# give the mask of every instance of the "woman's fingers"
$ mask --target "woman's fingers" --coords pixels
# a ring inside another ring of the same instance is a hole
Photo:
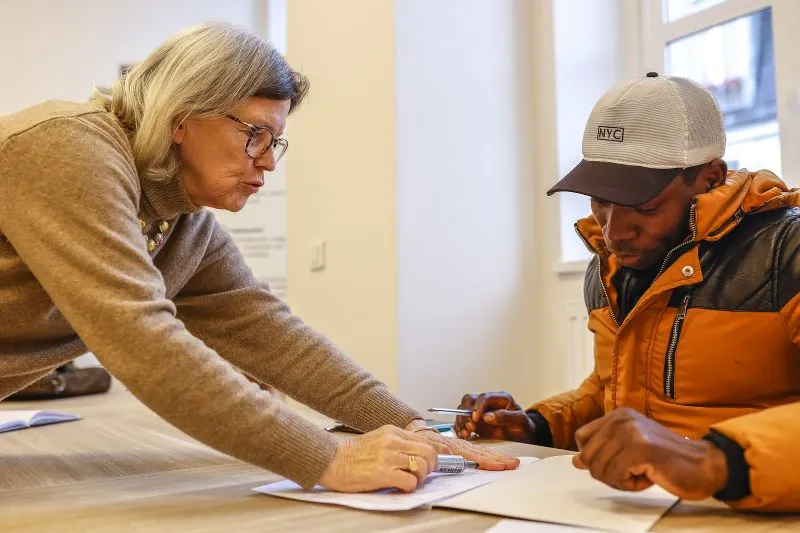
[[[442,437],[434,430],[427,431],[416,433],[398,429],[398,435],[404,439],[410,441],[414,441],[426,444],[433,447],[439,454],[451,454],[451,448],[446,441],[452,439],[446,439]]]
[[[466,459],[474,461],[478,463],[480,469],[489,470],[493,470],[516,469],[519,465],[519,460],[513,457],[462,441],[457,441],[458,445],[453,446],[453,453],[461,455]]]
[[[492,457],[501,462],[505,465],[507,469],[515,469],[519,466],[520,462],[518,458],[513,456],[498,452],[491,449],[484,450]]]
[[[428,443],[406,442],[402,454],[405,459],[405,463],[400,467],[408,469],[409,463],[407,457],[411,456],[415,457],[420,467],[419,470],[424,471],[425,477],[436,469],[438,463],[437,452]],[[424,469],[422,467],[424,461]]]
[[[421,486],[433,468],[432,463],[422,455],[408,454],[398,454],[393,470],[398,470],[407,472],[415,476],[417,480],[416,487]]]
[[[474,461],[478,463],[480,469],[489,470],[493,470],[516,469],[519,465],[519,461],[517,458],[493,451],[489,449],[478,446],[466,441],[442,436],[436,433],[426,431],[412,434],[414,439],[426,441],[435,447],[438,453],[461,455],[466,459]],[[442,448],[446,448],[445,452]]]
[[[387,487],[392,487],[407,493],[415,491],[419,482],[417,476],[405,470],[394,469],[386,475]]]
[[[396,431],[392,430],[393,438],[390,446],[392,455],[392,463],[389,468],[403,470],[411,473],[416,477],[418,482],[414,487],[421,485],[429,474],[436,469],[438,462],[438,452],[433,443],[423,437],[413,433],[398,429]],[[438,446],[446,448],[442,444]]]
[[[441,454],[447,455],[452,453],[451,447],[445,442],[441,442],[433,438],[429,439],[426,439],[421,442],[431,447],[436,453]]]

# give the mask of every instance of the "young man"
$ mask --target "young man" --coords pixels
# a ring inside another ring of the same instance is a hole
[[[507,393],[466,394],[460,407],[472,409],[472,417],[459,417],[455,428],[460,437],[477,435],[580,450],[573,463],[607,484],[625,490],[640,490],[654,483],[685,499],[714,496],[737,508],[782,511],[800,511],[800,458],[796,452],[800,428],[800,213],[800,195],[770,172],[729,172],[723,159],[726,139],[719,107],[709,92],[688,79],[651,74],[619,85],[603,95],[592,111],[583,136],[583,160],[548,192],[569,191],[591,196],[592,216],[577,222],[576,229],[595,256],[587,269],[584,292],[595,343],[595,370],[578,389],[547,399],[524,411]]]

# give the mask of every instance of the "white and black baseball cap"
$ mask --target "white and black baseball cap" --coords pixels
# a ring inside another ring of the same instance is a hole
[[[548,196],[561,191],[580,193],[623,206],[637,206],[648,202],[657,196],[677,175],[674,169],[683,169],[707,163],[724,155],[726,142],[722,113],[715,98],[699,84],[687,78],[662,76],[650,71],[645,77],[626,81],[614,87],[601,97],[592,110],[584,132],[582,147],[583,160],[547,192]]]

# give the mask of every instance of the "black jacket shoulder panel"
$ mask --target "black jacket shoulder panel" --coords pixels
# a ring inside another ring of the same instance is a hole
[[[719,241],[701,243],[699,252],[704,281],[693,290],[691,306],[722,310],[775,312],[800,289],[800,209],[790,208],[746,216],[736,229]]]
[[[592,311],[607,306],[600,282],[599,274],[600,264],[599,257],[594,255],[587,268],[584,281],[584,298],[588,314]]]

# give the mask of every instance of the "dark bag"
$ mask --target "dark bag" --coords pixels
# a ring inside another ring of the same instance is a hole
[[[75,367],[73,363],[67,363],[2,401],[14,401],[47,400],[61,398],[87,395],[107,392],[111,384],[111,376],[105,369],[98,367],[81,368]]]

